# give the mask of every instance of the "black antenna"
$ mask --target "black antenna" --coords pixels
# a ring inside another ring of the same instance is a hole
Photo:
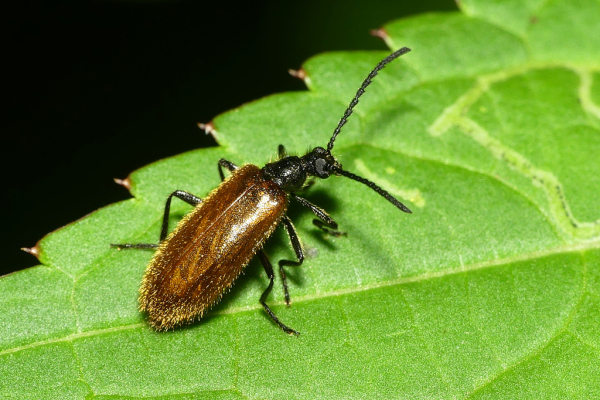
[[[386,191],[374,183],[368,180],[343,169],[335,167],[330,168],[337,174],[347,177],[353,180],[357,181],[366,185],[375,191],[390,202],[399,209],[404,212],[408,213],[412,213],[412,211],[402,203],[395,198]]]
[[[334,132],[327,146],[327,152],[330,153],[333,147],[335,139],[340,132],[342,127],[346,124],[347,120],[353,112],[353,108],[357,105],[359,99],[364,93],[366,88],[372,81],[372,80],[378,73],[382,69],[390,62],[411,50],[410,48],[404,47],[391,54],[380,62],[377,65],[370,73],[364,81],[346,110]],[[384,193],[388,193],[384,191]]]

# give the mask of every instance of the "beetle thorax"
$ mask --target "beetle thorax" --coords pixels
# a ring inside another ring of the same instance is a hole
[[[263,175],[266,179],[271,180],[287,192],[295,192],[300,190],[304,184],[308,176],[305,166],[301,158],[296,156],[287,156],[272,163],[266,164],[263,170]]]
[[[272,181],[287,192],[295,192],[301,190],[309,176],[315,176],[322,179],[328,178],[336,169],[341,169],[341,166],[333,156],[323,148],[317,147],[302,157],[294,156],[286,156],[274,162],[268,164],[262,169],[264,178]]]

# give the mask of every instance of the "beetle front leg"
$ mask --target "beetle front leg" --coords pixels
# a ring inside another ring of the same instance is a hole
[[[314,219],[313,224],[325,232],[332,235],[338,237],[348,234],[345,232],[338,231],[338,224],[321,208],[311,203],[307,200],[291,192],[291,196],[301,204],[306,207],[310,209],[319,219]]]

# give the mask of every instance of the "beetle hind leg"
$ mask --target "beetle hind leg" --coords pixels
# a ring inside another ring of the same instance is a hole
[[[221,181],[225,181],[225,176],[223,172],[223,168],[225,168],[229,171],[232,172],[239,168],[233,163],[225,159],[220,159],[218,162],[218,168]]]
[[[195,206],[202,202],[202,199],[194,195],[184,191],[176,190],[169,195],[166,202],[164,211],[159,243],[163,241],[167,237],[168,223],[170,212],[171,198],[176,197],[193,206]],[[111,244],[110,247],[121,249],[129,248],[152,249],[158,248],[159,244],[140,243],[136,244]]]
[[[274,272],[271,264],[268,258],[262,248],[257,254],[270,281],[268,286],[262,294],[260,298],[260,302],[263,307],[267,313],[276,324],[285,332],[289,334],[298,336],[300,333],[290,328],[281,322],[278,318],[266,303],[266,299],[270,293],[273,287],[274,283]]]

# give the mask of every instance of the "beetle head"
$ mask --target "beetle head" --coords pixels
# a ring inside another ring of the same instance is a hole
[[[336,170],[342,169],[341,165],[329,151],[321,147],[317,147],[302,157],[303,162],[308,174],[323,179],[327,178],[333,173],[334,175]]]

